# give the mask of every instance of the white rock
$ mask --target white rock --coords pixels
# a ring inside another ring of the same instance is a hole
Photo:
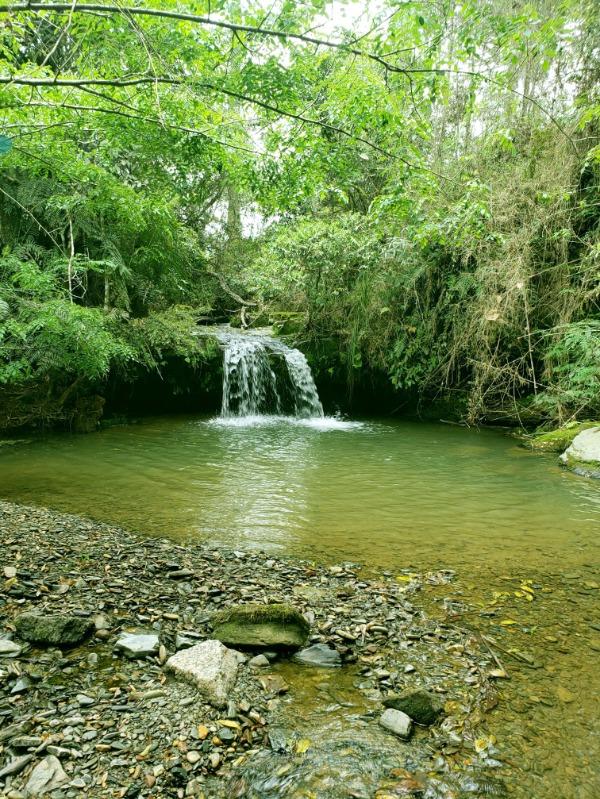
[[[159,638],[157,634],[151,633],[124,633],[119,636],[114,648],[121,651],[127,656],[131,658],[143,657],[154,654],[159,650]]]
[[[0,657],[15,657],[21,653],[22,647],[12,641],[5,639],[0,639]]]
[[[166,669],[194,683],[207,700],[216,707],[222,707],[226,705],[228,696],[236,681],[239,662],[239,653],[229,649],[218,640],[208,640],[179,652],[171,656],[165,665]]]
[[[592,427],[581,432],[575,437],[571,444],[567,449],[560,457],[562,461],[566,463],[571,460],[585,463],[592,462],[600,463],[600,427]]]
[[[412,731],[413,721],[408,715],[401,711],[390,708],[384,711],[379,721],[380,725],[404,740],[408,739]]]
[[[25,796],[40,796],[57,789],[69,782],[70,779],[63,769],[59,760],[54,755],[49,755],[36,765],[31,774],[25,788]]]

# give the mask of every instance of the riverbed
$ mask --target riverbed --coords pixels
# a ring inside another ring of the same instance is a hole
[[[600,484],[560,469],[555,455],[528,452],[516,439],[496,431],[395,421],[325,419],[309,421],[262,418],[243,422],[193,417],[147,419],[138,424],[111,428],[90,436],[49,436],[4,450],[0,456],[0,497],[8,500],[53,507],[131,528],[152,539],[168,538],[181,553],[198,544],[265,557],[301,558],[326,565],[351,561],[362,564],[362,574],[410,585],[412,573],[419,588],[418,605],[429,617],[474,634],[482,650],[506,676],[497,680],[497,700],[480,721],[485,730],[476,746],[499,762],[498,773],[510,796],[520,799],[596,799],[600,795],[599,658],[600,648],[600,569],[599,564]],[[290,719],[314,729],[310,740],[324,740],[342,724],[359,741],[362,729],[344,709],[344,701],[356,702],[356,675],[343,671],[331,679],[339,710],[325,719],[318,701],[320,680],[293,680],[284,663],[281,672],[293,683]],[[450,582],[423,579],[441,569],[455,571]]]

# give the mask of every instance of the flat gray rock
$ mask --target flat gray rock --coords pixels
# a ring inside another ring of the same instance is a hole
[[[122,632],[115,644],[115,649],[124,653],[127,657],[134,658],[141,658],[158,653],[159,646],[159,636],[155,633],[130,633]]]
[[[25,795],[29,797],[34,796],[42,796],[63,786],[71,780],[63,769],[58,758],[52,755],[49,755],[41,761],[34,768],[25,787]]]
[[[379,721],[380,725],[397,736],[404,740],[408,740],[412,732],[413,723],[410,717],[405,713],[401,711],[389,708],[384,711]]]
[[[0,639],[0,657],[15,657],[19,655],[22,649],[22,647],[12,641],[5,639]]]
[[[226,706],[229,694],[235,684],[240,660],[239,653],[229,649],[218,640],[209,640],[178,652],[170,657],[165,666],[167,670],[193,683],[207,700],[216,707],[221,708]]]
[[[324,644],[318,643],[298,652],[294,655],[293,660],[311,666],[327,668],[336,668],[341,666],[341,658],[338,651]]]

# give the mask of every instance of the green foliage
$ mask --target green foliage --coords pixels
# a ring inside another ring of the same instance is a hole
[[[355,4],[345,3],[331,46],[314,46],[285,34],[302,34],[338,8],[325,0],[297,3],[281,0],[269,7],[258,1],[219,5],[219,18],[241,26],[237,31],[181,19],[120,13],[92,14],[76,6],[62,13],[18,7],[0,28],[0,105],[4,127],[0,141],[0,377],[8,394],[50,386],[59,397],[73,385],[100,392],[107,375],[166,369],[173,357],[194,371],[212,354],[191,333],[197,319],[293,319],[294,334],[321,376],[354,381],[378,373],[395,388],[427,398],[454,391],[468,394],[470,419],[515,417],[525,405],[535,415],[560,419],[598,409],[598,361],[600,186],[598,19],[593,0],[536,0],[532,3],[479,0],[423,6],[379,3],[362,35]],[[210,15],[210,5],[182,3],[180,11]],[[153,9],[174,12],[174,3],[156,0]]]
[[[548,387],[537,399],[537,403],[552,417],[560,420],[570,417],[592,416],[600,414],[600,319],[586,319],[549,331],[551,343],[545,352],[545,376]]]

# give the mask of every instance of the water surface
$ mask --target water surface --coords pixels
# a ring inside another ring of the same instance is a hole
[[[561,470],[554,455],[541,455],[524,450],[515,439],[496,431],[466,429],[450,425],[372,420],[345,422],[331,419],[289,420],[265,417],[221,421],[195,417],[149,418],[138,425],[117,427],[87,436],[54,435],[0,454],[0,495],[3,499],[45,505],[181,540],[191,537],[241,548],[252,547],[328,560],[355,560],[375,566],[457,565],[484,561],[504,569],[513,564],[597,560],[600,524],[600,483]]]

